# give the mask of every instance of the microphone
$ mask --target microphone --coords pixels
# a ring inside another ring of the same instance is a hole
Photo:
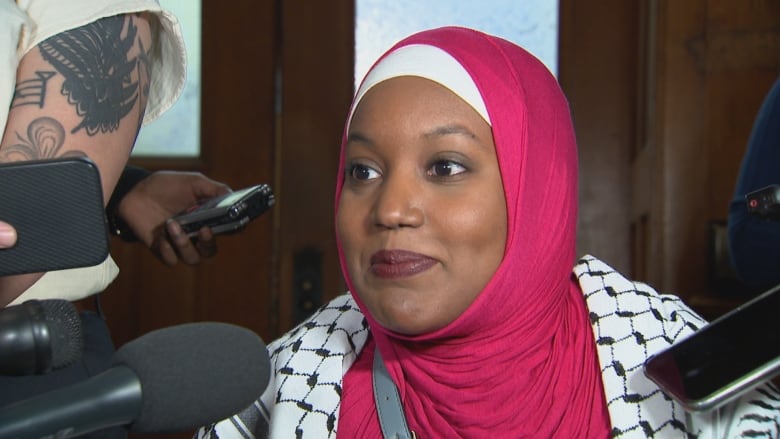
[[[264,391],[270,377],[270,362],[267,349],[260,337],[248,329],[225,323],[201,322],[180,325],[153,331],[122,346],[114,355],[111,368],[82,382],[6,406],[0,412],[0,438],[38,438],[45,437],[68,438],[115,426],[124,426],[137,433],[169,433],[191,430],[226,418],[250,406]]]
[[[30,300],[18,305],[11,306],[0,310],[0,375],[9,376],[36,375],[44,374],[69,365],[81,357],[83,353],[84,341],[80,317],[74,305],[68,301],[59,299]]]

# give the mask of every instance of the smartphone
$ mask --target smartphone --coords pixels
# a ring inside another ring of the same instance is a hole
[[[17,242],[14,247],[0,250],[0,275],[7,275],[75,268],[100,264],[109,254],[109,235],[104,210],[102,189],[98,167],[87,157],[74,157],[58,159],[0,163],[0,220],[10,223],[17,230]]]
[[[678,401],[689,411],[701,412],[715,409],[780,374],[780,324],[777,319],[780,308],[780,285],[769,290],[722,316],[678,343],[650,357],[644,365],[644,373],[668,395]]]
[[[780,185],[772,184],[746,194],[745,197],[748,213],[765,219],[776,220],[780,219]]]
[[[205,226],[209,227],[214,234],[220,234],[234,232],[242,229],[253,219],[268,211],[275,202],[275,197],[269,185],[265,184],[259,184],[216,197],[192,207],[188,211],[173,218],[180,224],[184,232],[190,236],[196,236],[199,230]]]

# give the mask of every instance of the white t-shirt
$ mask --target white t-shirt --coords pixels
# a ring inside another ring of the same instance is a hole
[[[102,18],[121,14],[146,11],[154,13],[160,23],[152,28],[155,44],[150,57],[152,64],[150,92],[144,119],[144,125],[157,118],[175,103],[182,91],[186,77],[186,51],[178,21],[174,15],[161,8],[157,0],[0,0],[0,139],[4,132],[15,86],[16,70],[22,57],[39,43],[61,32],[79,27]],[[118,268],[110,256],[103,263],[96,266],[49,272],[11,303],[16,304],[31,299],[61,298],[71,300],[77,300],[104,290],[118,274]]]

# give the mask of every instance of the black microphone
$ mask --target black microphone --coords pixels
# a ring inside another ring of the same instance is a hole
[[[84,344],[81,321],[78,312],[73,304],[68,301],[59,299],[49,300],[30,300],[18,305],[11,306],[0,310],[0,375],[9,376],[35,375],[44,374],[69,365],[82,357]]]
[[[205,322],[185,324],[156,330],[126,344],[115,353],[111,368],[82,382],[6,406],[0,412],[0,438],[15,438],[19,439],[49,437],[68,438],[115,426],[126,426],[131,431],[141,433],[169,433],[191,430],[226,418],[247,408],[262,394],[269,381],[270,363],[267,349],[260,337],[248,329],[226,323]]]

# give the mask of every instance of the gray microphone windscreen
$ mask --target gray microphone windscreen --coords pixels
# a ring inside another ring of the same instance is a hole
[[[266,346],[258,335],[248,329],[226,323],[210,322],[201,322],[179,325],[153,331],[121,347],[114,356],[114,364],[127,366],[137,374],[142,387],[142,404],[141,413],[130,427],[131,431],[142,433],[162,433],[186,431],[224,419],[241,411],[252,404],[263,392],[268,384],[270,373],[270,362]]]

